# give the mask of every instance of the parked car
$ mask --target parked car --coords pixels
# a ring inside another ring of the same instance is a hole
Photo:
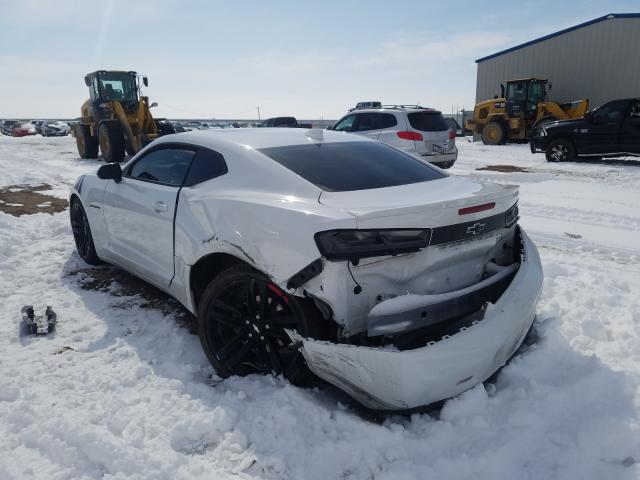
[[[146,147],[124,165],[108,164],[76,181],[70,197],[71,226],[80,258],[92,265],[104,261],[120,266],[175,297],[197,317],[200,339],[206,355],[220,376],[276,372],[297,383],[302,381],[312,372],[341,388],[368,407],[386,410],[411,409],[458,394],[487,379],[512,356],[531,327],[542,285],[542,270],[536,247],[518,225],[518,188],[453,176],[388,145],[359,136],[320,130],[282,129],[232,129],[163,136]]]
[[[630,98],[611,101],[588,113],[583,117],[578,119],[557,121],[546,124],[537,130],[530,140],[531,153],[541,151],[545,152],[547,161],[572,161],[579,157],[593,157],[640,156],[640,98]]]
[[[15,120],[5,120],[0,123],[0,132],[5,135],[11,136],[13,135],[12,131],[13,127],[16,123],[19,123]]]
[[[449,125],[439,111],[417,106],[386,106],[380,109],[357,110],[344,116],[332,126],[331,130],[354,133],[381,141],[436,165],[442,168],[450,168],[456,161],[458,152],[455,142],[455,132],[450,129]]]
[[[356,106],[357,107],[352,108],[348,110],[350,112],[355,110],[368,109],[375,109],[382,108],[382,103],[379,101],[366,101],[364,102],[358,102]]]
[[[299,128],[299,125],[295,117],[273,117],[275,118],[270,118],[263,121],[260,125],[260,127],[274,127],[295,128]]]
[[[30,123],[20,122],[16,122],[11,128],[11,135],[15,137],[20,137],[32,135],[36,135],[36,130],[34,125]]]
[[[42,135],[46,137],[51,136],[65,136],[70,133],[70,129],[69,125],[64,122],[60,121],[47,121],[45,120],[36,125],[36,131]]]

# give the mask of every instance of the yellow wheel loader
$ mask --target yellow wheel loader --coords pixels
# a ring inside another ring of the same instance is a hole
[[[544,125],[553,121],[577,118],[581,117],[588,111],[589,103],[588,99],[562,104],[547,100],[547,90],[551,90],[551,83],[546,79],[527,78],[508,81],[506,87],[501,84],[501,97],[481,102],[475,105],[473,119],[466,122],[465,127],[474,133],[481,135],[483,142],[488,145],[496,145],[508,142],[526,142],[532,133]]]
[[[104,160],[108,162],[122,162],[126,153],[133,155],[150,142],[162,135],[175,133],[173,126],[164,119],[154,119],[149,109],[157,103],[149,104],[149,98],[142,95],[141,84],[148,86],[147,77],[141,77],[132,71],[110,71],[100,70],[85,75],[85,84],[89,87],[90,97],[81,107],[81,117],[72,126],[71,132],[76,140],[79,155],[83,158],[97,158],[99,149]]]

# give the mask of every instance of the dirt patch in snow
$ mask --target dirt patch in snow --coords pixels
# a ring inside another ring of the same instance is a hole
[[[167,294],[138,278],[120,269],[109,266],[105,266],[77,270],[69,273],[70,276],[76,276],[79,284],[85,290],[101,291],[122,299],[113,305],[113,308],[126,309],[136,306],[145,309],[157,309],[168,315],[174,315],[180,325],[188,329],[192,333],[197,333],[195,317],[178,302]]]
[[[47,213],[51,214],[63,211],[68,207],[68,202],[69,201],[39,192],[51,190],[51,186],[47,184],[39,185],[13,185],[0,188],[0,211],[18,217],[24,215],[29,215],[37,213]]]
[[[488,165],[484,167],[476,168],[476,170],[480,170],[495,171],[505,173],[515,173],[520,172],[527,173],[532,171],[528,169],[511,165]]]

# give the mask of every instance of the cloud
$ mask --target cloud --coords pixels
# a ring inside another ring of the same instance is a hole
[[[455,33],[445,36],[425,32],[415,34],[399,36],[393,39],[382,42],[375,53],[364,58],[354,58],[355,63],[362,66],[371,66],[384,65],[388,66],[401,65],[410,65],[417,66],[421,64],[445,61],[456,61],[467,58],[474,59],[479,55],[483,55],[509,44],[510,39],[509,35],[493,32]]]

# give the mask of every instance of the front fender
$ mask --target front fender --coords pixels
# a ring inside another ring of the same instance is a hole
[[[94,175],[82,175],[76,181],[71,190],[69,201],[71,202],[75,197],[81,202],[87,216],[97,254],[100,257],[104,257],[104,251],[108,244],[108,233],[104,216],[102,210],[102,203],[107,182],[98,178]]]

